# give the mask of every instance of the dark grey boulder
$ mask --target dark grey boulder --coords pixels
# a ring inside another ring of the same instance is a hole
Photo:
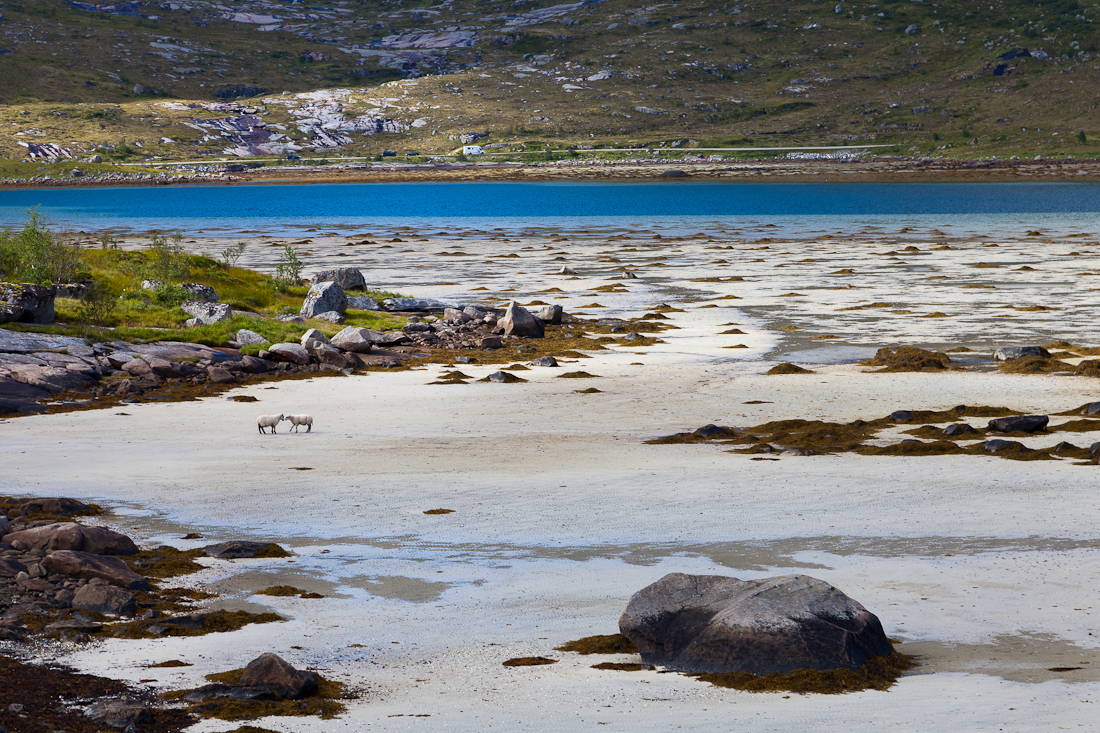
[[[1020,442],[1000,439],[992,439],[985,441],[982,445],[982,449],[987,452],[992,453],[997,453],[1007,449],[1011,449],[1017,447],[1023,447]]]
[[[218,296],[212,287],[198,283],[186,283],[181,286],[184,291],[186,291],[193,300],[209,302],[213,303],[219,300]]]
[[[70,390],[84,388],[90,386],[94,382],[91,378],[79,372],[63,368],[47,366],[38,366],[30,364],[19,364],[7,371],[7,377],[15,381],[20,382],[29,386],[43,389],[51,393],[58,393]]]
[[[416,312],[437,312],[442,313],[448,308],[455,308],[454,304],[447,303],[432,299],[410,298],[395,298],[383,300],[383,306],[388,310],[393,311]]]
[[[693,431],[693,435],[706,438],[722,435],[726,435],[730,433],[726,428],[720,427],[713,424],[709,424]]]
[[[299,312],[299,316],[306,319],[313,318],[322,313],[333,311],[342,314],[346,312],[348,304],[347,297],[343,289],[339,284],[329,281],[312,285]]]
[[[214,683],[188,691],[183,695],[183,699],[189,702],[195,702],[215,698],[226,698],[238,700],[257,700],[278,701],[286,698],[276,686],[264,685],[249,686]]]
[[[250,662],[242,672],[240,684],[245,686],[262,685],[270,685],[276,688],[288,699],[300,699],[310,695],[318,689],[319,676],[312,672],[297,669],[277,655],[269,652],[263,654]]]
[[[482,337],[478,342],[479,349],[497,349],[503,347],[503,340],[498,335]]]
[[[829,583],[804,575],[780,576],[751,582],[723,576],[700,576],[672,573],[633,595],[619,621],[620,631],[638,647],[643,662],[687,672],[723,672],[741,670],[757,674],[788,673],[798,669],[824,670],[861,667],[870,657],[888,655],[893,650],[877,617]]]
[[[1046,415],[1026,415],[997,418],[989,421],[988,430],[1004,433],[1013,432],[1021,432],[1032,433],[1045,429],[1050,420]]]
[[[150,586],[148,580],[135,573],[119,557],[99,555],[79,551],[61,550],[47,555],[41,562],[42,567],[50,574],[65,575],[70,577],[87,579],[100,578],[113,585],[131,590],[149,590]]]
[[[977,433],[976,429],[969,425],[964,423],[950,425],[944,428],[943,433],[945,436],[952,437],[973,433]]]
[[[1093,416],[1100,415],[1100,402],[1094,402],[1084,405],[1081,409],[1080,414],[1087,416]]]
[[[88,706],[85,711],[86,716],[97,723],[111,727],[123,729],[133,726],[148,724],[153,722],[152,716],[145,704],[137,701],[125,699],[116,699],[114,700],[99,700]]]
[[[27,568],[25,565],[14,558],[4,557],[0,557],[0,578],[14,578],[21,573],[27,573]]]
[[[9,542],[21,541],[30,548],[47,551],[62,550],[75,550],[98,555],[127,555],[136,554],[139,550],[130,538],[124,535],[102,527],[84,525],[68,522],[43,525],[8,534],[5,539]]]
[[[1050,358],[1050,353],[1045,349],[1038,346],[1013,346],[1011,347],[1002,347],[993,352],[992,359],[1000,361],[1004,361],[1021,358],[1037,356],[1044,358]]]
[[[348,296],[348,308],[357,310],[376,311],[381,310],[381,306],[375,299],[368,296]]]
[[[205,553],[211,557],[222,559],[256,558],[272,547],[272,543],[237,540],[208,545],[202,548]]]
[[[337,268],[333,269],[321,271],[315,274],[311,278],[311,284],[318,284],[324,282],[335,282],[344,290],[366,290],[366,282],[364,277],[360,270],[356,268]]]
[[[77,589],[71,602],[72,607],[102,613],[119,615],[133,613],[136,608],[136,599],[133,594],[125,590],[109,585],[98,585],[88,584]]]
[[[897,410],[889,415],[889,419],[894,422],[908,422],[912,417],[912,412],[909,410]]]
[[[563,310],[562,306],[558,305],[549,305],[531,313],[546,324],[559,325],[562,320]]]
[[[559,365],[555,357],[549,355],[541,357],[530,362],[532,366],[549,367],[558,367]]]

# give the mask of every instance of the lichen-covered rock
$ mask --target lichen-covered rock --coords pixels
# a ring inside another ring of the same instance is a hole
[[[267,350],[275,359],[301,365],[309,364],[310,359],[310,355],[306,349],[299,344],[291,343],[280,343],[269,346]]]
[[[202,325],[213,325],[230,319],[233,315],[232,308],[226,303],[213,303],[196,300],[192,300],[181,303],[181,309]]]
[[[348,308],[357,310],[378,311],[382,309],[377,300],[368,296],[348,296]]]
[[[369,329],[358,328],[349,326],[339,332],[330,340],[333,347],[349,352],[358,353],[370,353],[372,346],[372,342]]]
[[[829,583],[804,575],[779,576],[750,582],[722,576],[700,576],[672,573],[633,595],[619,621],[621,632],[639,648],[643,662],[688,672],[723,672],[739,670],[757,674],[790,673],[797,669],[829,670],[839,668],[857,669],[873,656],[889,655],[893,651],[877,617]]]
[[[333,311],[342,314],[346,312],[348,304],[347,297],[343,289],[338,283],[329,281],[312,285],[304,301],[299,314],[302,318],[313,318],[322,313]]]
[[[246,329],[239,329],[235,336],[235,340],[239,346],[256,345],[263,345],[270,341],[259,333]]]
[[[215,291],[212,287],[198,283],[186,283],[181,286],[194,300],[199,301],[212,302],[210,303],[218,302],[219,299]]]
[[[5,309],[4,319],[15,314],[15,308],[21,312],[10,321],[42,324],[52,322],[55,317],[54,303],[55,299],[55,289],[51,287],[19,283],[0,283],[0,304],[6,304],[12,307]]]
[[[366,282],[364,277],[360,270],[356,268],[337,268],[333,269],[321,271],[313,275],[311,279],[311,284],[318,284],[324,282],[335,282],[344,290],[366,290]]]
[[[312,318],[328,322],[338,325],[342,325],[345,321],[344,315],[336,311],[327,311],[318,313]]]
[[[454,308],[455,305],[432,299],[406,298],[384,299],[383,304],[387,310],[393,311],[414,312],[438,312],[442,313],[446,308]]]
[[[251,661],[242,672],[240,684],[244,686],[270,685],[276,687],[287,699],[300,699],[310,695],[318,689],[319,678],[315,673],[304,670],[298,670],[277,655],[269,652]]]

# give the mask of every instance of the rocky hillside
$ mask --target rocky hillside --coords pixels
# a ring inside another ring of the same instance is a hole
[[[1100,131],[1096,108],[1100,66],[1096,44],[1100,6],[1072,0],[936,3],[917,0],[865,2],[686,0],[645,5],[637,0],[594,0],[565,4],[534,0],[429,3],[401,0],[300,3],[280,0],[90,2],[41,0],[0,3],[0,155],[9,160],[85,159],[98,153],[106,162],[195,159],[211,156],[316,157],[440,154],[475,139],[492,153],[554,149],[647,146],[668,148],[880,144],[892,154],[1093,156]]]

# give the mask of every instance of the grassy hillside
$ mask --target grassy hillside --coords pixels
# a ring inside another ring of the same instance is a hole
[[[0,157],[24,160],[34,144],[54,143],[78,160],[99,154],[104,164],[240,156],[320,158],[447,153],[467,137],[498,152],[644,146],[669,148],[881,144],[893,154],[933,153],[961,158],[997,155],[1095,157],[1100,150],[1100,60],[1096,52],[1100,5],[1068,0],[933,3],[903,0],[857,3],[812,0],[667,2],[649,5],[627,0],[558,4],[533,0],[433,4],[411,0],[322,2],[307,6],[269,0],[103,3],[41,1],[0,3]],[[0,175],[26,174],[28,167],[9,165]]]

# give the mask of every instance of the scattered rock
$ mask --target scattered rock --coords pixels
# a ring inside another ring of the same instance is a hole
[[[371,338],[371,333],[377,333],[366,329],[349,326],[339,332],[331,339],[331,343],[335,348],[350,352],[366,354],[371,352],[373,342]]]
[[[4,539],[8,543],[19,541],[31,548],[45,551],[64,550],[78,550],[88,553],[102,555],[129,555],[138,553],[138,549],[131,539],[124,535],[101,527],[81,525],[74,523],[53,523],[8,534]]]
[[[427,312],[437,312],[442,313],[445,309],[455,307],[455,305],[432,299],[404,298],[385,299],[382,304],[387,310],[394,311]]]
[[[276,360],[281,361],[290,362],[299,365],[304,365],[310,363],[310,355],[306,349],[299,344],[291,343],[280,343],[269,346],[267,350]]]
[[[530,364],[534,366],[545,367],[557,367],[560,365],[553,356],[548,355],[534,360]]]
[[[131,729],[135,726],[152,723],[153,719],[149,709],[142,703],[126,699],[116,699],[114,700],[99,700],[90,705],[85,711],[85,715],[97,723],[116,728],[126,728]]]
[[[550,305],[542,308],[532,314],[537,318],[547,324],[556,325],[560,325],[562,321],[563,309],[561,305]]]
[[[897,410],[889,415],[888,417],[891,421],[904,423],[912,419],[913,415],[912,411],[908,410]]]
[[[187,283],[180,286],[196,301],[201,301],[213,303],[218,302],[219,298],[212,287],[198,283]]]
[[[4,557],[0,557],[0,578],[15,578],[21,573],[27,573],[27,568],[24,564],[13,558]]]
[[[357,310],[378,311],[382,309],[376,299],[366,296],[348,296],[348,308]]]
[[[503,340],[498,336],[486,336],[479,339],[478,344],[479,348],[484,349],[498,349],[503,347]]]
[[[302,318],[314,318],[319,314],[334,311],[341,314],[347,311],[348,301],[343,289],[338,283],[329,281],[312,285],[305,299],[299,314]]]
[[[77,589],[70,604],[75,608],[116,615],[133,613],[136,609],[136,599],[133,594],[125,590],[109,585],[98,585],[88,584]]]
[[[233,314],[232,309],[228,304],[215,302],[213,303],[200,300],[185,301],[180,305],[181,309],[202,325],[211,325],[229,320]]]
[[[336,311],[326,311],[316,314],[313,318],[317,320],[321,320],[339,325],[342,325],[345,321],[345,316]]]
[[[943,431],[943,435],[950,437],[961,436],[961,435],[977,433],[978,431],[970,425],[964,423],[948,425]]]
[[[6,305],[3,318],[4,322],[18,322],[44,324],[52,322],[55,317],[54,303],[55,299],[55,290],[50,287],[19,283],[0,282],[0,304]]]
[[[209,545],[202,548],[208,556],[220,559],[230,559],[268,557],[284,557],[290,554],[285,550],[275,543],[268,543],[238,540]]]
[[[1041,357],[1045,359],[1050,358],[1050,353],[1044,348],[1036,346],[1025,346],[1023,347],[1002,347],[993,352],[992,359],[999,361],[1005,361],[1027,357]]]
[[[989,421],[988,426],[989,430],[1003,433],[1018,432],[1033,433],[1045,429],[1049,422],[1048,415],[1026,415],[997,418]]]
[[[237,381],[236,376],[226,369],[221,367],[211,366],[206,371],[208,380],[215,384],[229,384]]]
[[[1087,416],[1091,416],[1100,415],[1100,402],[1093,402],[1085,405],[1080,409],[1080,414]]]
[[[315,344],[330,344],[329,339],[320,330],[313,328],[309,328],[303,335],[300,340],[300,345],[309,350],[312,341]]]
[[[528,381],[508,372],[502,371],[498,371],[489,375],[481,381],[485,381],[497,383],[514,383],[524,382]]]
[[[42,561],[42,566],[50,573],[85,579],[100,578],[113,585],[131,590],[149,590],[149,584],[146,579],[130,570],[122,560],[116,557],[92,554],[80,551],[60,550],[47,555]]]
[[[1000,439],[993,439],[985,441],[982,445],[982,449],[987,452],[992,453],[996,453],[1006,449],[1011,449],[1017,447],[1023,447],[1020,442]]]
[[[235,339],[239,346],[256,345],[261,345],[269,343],[268,339],[256,332],[246,329],[239,329],[236,334]]]
[[[503,316],[498,321],[498,325],[504,329],[504,335],[511,335],[534,338],[544,338],[545,328],[542,321],[536,318],[524,308],[514,301],[510,301]]]
[[[321,271],[313,275],[311,279],[311,284],[318,284],[324,282],[335,282],[344,290],[366,290],[366,282],[364,277],[360,270],[356,268],[338,268],[334,269]]]
[[[247,686],[268,685],[274,687],[284,697],[295,700],[304,698],[317,691],[319,679],[315,673],[297,669],[278,656],[272,653],[265,653],[250,662],[245,668],[241,676],[240,685]]]
[[[790,673],[797,669],[829,670],[839,668],[857,669],[870,657],[888,655],[893,651],[876,615],[826,582],[804,575],[791,575],[752,581],[720,576],[694,576],[674,572],[633,595],[619,621],[620,631],[638,647],[643,662],[688,672],[724,672],[741,670],[757,674]]]

